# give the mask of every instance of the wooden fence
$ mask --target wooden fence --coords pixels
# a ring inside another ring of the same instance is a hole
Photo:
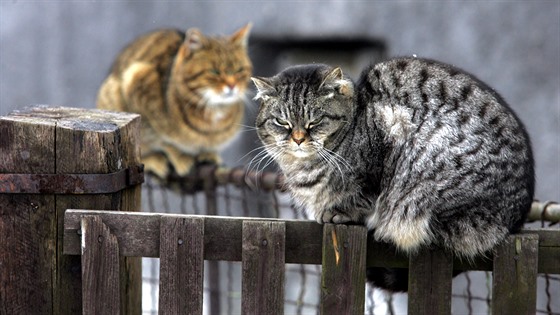
[[[456,260],[439,251],[427,251],[410,258],[398,254],[392,247],[368,239],[364,226],[322,225],[310,221],[208,216],[150,214],[134,212],[140,210],[140,184],[143,179],[137,144],[139,115],[91,110],[41,106],[13,113],[0,119],[0,314],[141,314],[141,280],[140,257],[160,257],[160,314],[201,313],[204,269],[204,260],[210,261],[207,271],[211,282],[218,282],[217,261],[242,261],[242,312],[248,313],[275,314],[283,311],[285,264],[293,263],[322,265],[321,306],[323,313],[364,313],[365,266],[409,268],[409,314],[449,314],[451,310],[451,276],[453,270],[493,270],[492,311],[497,314],[535,313],[536,273],[560,274],[560,231],[546,229],[528,230],[508,238],[492,258],[470,262]],[[190,183],[188,189],[203,189],[206,195],[207,214],[217,214],[216,185],[247,181],[245,171],[201,170],[203,181]],[[531,218],[557,221],[559,209],[542,206],[533,208]],[[257,178],[266,189],[278,188],[281,177],[270,174]],[[104,209],[100,210],[69,210],[65,209]]]
[[[241,261],[243,273],[242,284],[242,310],[244,314],[283,314],[284,280],[284,267],[285,263],[322,264],[321,309],[323,314],[364,314],[365,274],[366,267],[409,267],[409,314],[451,314],[451,282],[453,270],[493,270],[492,314],[535,314],[537,273],[560,274],[560,234],[557,230],[537,229],[510,236],[489,259],[470,262],[456,260],[440,250],[426,251],[409,258],[399,255],[389,245],[368,240],[365,227],[327,224],[323,226],[311,221],[188,215],[133,213],[80,210],[67,210],[64,221],[64,254],[82,255],[82,265],[84,314],[107,314],[118,309],[118,280],[119,270],[117,257],[160,257],[160,289],[159,300],[160,314],[202,314],[202,288],[204,260]]]

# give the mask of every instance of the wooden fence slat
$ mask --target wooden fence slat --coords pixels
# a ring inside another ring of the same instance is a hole
[[[284,300],[285,266],[285,234],[286,230],[284,222],[256,221],[244,221],[242,231],[243,236],[242,251],[242,301],[241,305],[243,314],[283,314]]]
[[[83,315],[109,314],[120,314],[120,292],[119,269],[119,251],[117,239],[103,223],[100,217],[96,216],[86,216],[81,219],[82,225],[83,253],[81,257],[82,271],[82,291]]]
[[[532,234],[522,234],[520,235],[511,235],[498,247],[494,256],[494,264],[492,292],[492,314],[535,314],[536,310],[536,285],[538,258],[537,253],[539,240],[538,235]]]
[[[163,216],[161,220],[160,237],[160,279],[159,310],[160,314],[202,314],[203,308],[204,254],[204,218],[196,217],[182,218]]]
[[[321,314],[364,314],[365,293],[367,232],[365,226],[352,225],[354,226],[343,225],[325,224],[323,228],[323,250],[322,261],[321,310]]]
[[[433,250],[424,250],[410,257],[409,270],[408,313],[412,315],[415,314],[451,314],[451,298],[453,265],[452,254],[443,251],[438,248]]]

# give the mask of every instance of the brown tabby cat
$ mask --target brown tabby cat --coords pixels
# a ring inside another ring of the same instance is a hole
[[[141,36],[130,44],[118,55],[109,75],[102,84],[98,94],[97,108],[138,113],[142,116],[141,144],[142,158],[146,171],[154,174],[163,180],[187,175],[197,163],[206,162],[220,164],[218,149],[231,140],[238,132],[244,112],[244,103],[247,84],[252,72],[252,65],[247,53],[248,37],[251,25],[248,24],[229,37],[206,37],[198,29],[189,29],[186,34],[180,31],[167,29],[155,31]]]

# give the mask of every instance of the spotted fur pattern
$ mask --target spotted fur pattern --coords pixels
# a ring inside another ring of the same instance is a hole
[[[258,134],[267,152],[277,163],[285,175],[287,186],[296,203],[321,223],[357,223],[366,225],[375,239],[394,244],[398,250],[412,254],[425,247],[438,246],[466,259],[486,254],[510,233],[518,231],[526,218],[534,194],[534,168],[529,138],[521,122],[498,94],[471,75],[446,64],[417,58],[398,58],[367,67],[355,85],[339,68],[322,65],[293,66],[271,78],[253,78],[261,105],[256,122]],[[387,280],[376,282],[380,286],[395,290],[403,289]],[[392,274],[376,277],[380,279],[399,278]]]

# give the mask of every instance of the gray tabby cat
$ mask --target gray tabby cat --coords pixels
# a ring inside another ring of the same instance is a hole
[[[364,70],[356,85],[340,69],[318,64],[291,67],[271,78],[252,78],[258,90],[256,98],[261,104],[256,121],[257,131],[265,149],[280,167],[286,178],[287,186],[295,201],[320,223],[352,223],[365,224],[377,240],[394,244],[398,250],[413,254],[423,247],[439,246],[463,258],[470,259],[488,252],[510,233],[518,232],[526,218],[534,194],[534,168],[529,138],[521,122],[498,94],[469,74],[445,64],[417,58],[398,58],[371,66]],[[392,290],[406,290],[406,277],[392,270],[368,270],[369,279],[376,285]]]

